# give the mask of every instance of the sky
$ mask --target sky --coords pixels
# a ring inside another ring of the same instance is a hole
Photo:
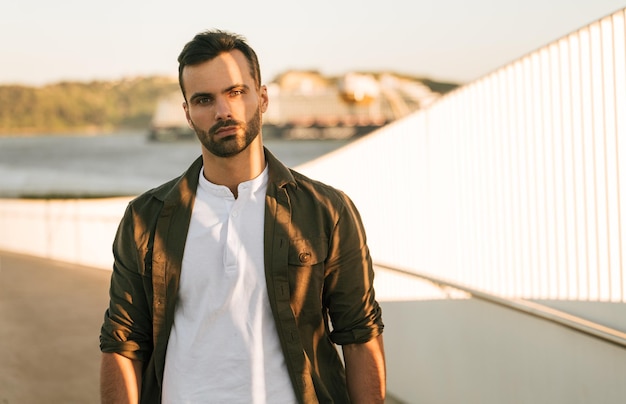
[[[539,48],[594,21],[626,7],[626,0],[321,0],[305,2],[282,0],[233,0],[229,1],[163,0],[21,0],[1,2],[0,7],[0,84],[42,85],[65,80],[75,81],[108,80],[148,75],[176,76],[178,55],[183,46],[198,32],[215,28],[242,34],[258,54],[265,84],[284,71],[292,69],[316,70],[326,75],[338,75],[353,71],[390,71],[449,82],[466,83],[477,79]]]

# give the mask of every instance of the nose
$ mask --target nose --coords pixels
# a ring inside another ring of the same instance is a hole
[[[232,118],[231,107],[228,101],[223,97],[219,97],[216,101],[215,118],[217,121],[230,119]]]

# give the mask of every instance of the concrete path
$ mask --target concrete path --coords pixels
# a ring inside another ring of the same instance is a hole
[[[0,252],[0,404],[81,403],[99,403],[99,331],[105,309],[108,303],[108,288],[110,272],[13,254]]]
[[[99,402],[99,332],[104,312],[108,304],[109,271],[84,267],[0,251],[0,404],[87,404]],[[400,403],[390,397],[387,403]]]

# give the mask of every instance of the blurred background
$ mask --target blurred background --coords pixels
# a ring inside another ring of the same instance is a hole
[[[144,1],[109,2],[24,0],[0,5],[0,164],[0,403],[98,403],[98,331],[106,303],[113,233],[130,198],[179,174],[199,155],[199,147],[185,123],[176,76],[178,52],[200,30],[218,28],[242,34],[257,52],[271,100],[263,128],[266,145],[288,165],[348,192],[363,215],[376,265],[377,291],[385,313],[390,402],[414,403],[619,403],[626,397],[626,322],[625,232],[625,180],[626,77],[624,1],[445,1],[427,2],[320,1],[304,4],[282,1],[224,3]]]
[[[265,83],[288,70],[317,70],[326,75],[343,74],[350,71],[387,71],[444,81],[468,83],[525,54],[622,7],[624,3],[616,0],[575,1],[557,0],[548,1],[530,0],[523,3],[511,1],[479,0],[470,3],[459,0],[445,0],[436,2],[391,0],[386,2],[349,0],[338,2],[327,0],[301,4],[280,0],[212,4],[191,0],[174,5],[170,2],[141,0],[131,1],[113,0],[107,3],[66,0],[54,4],[41,0],[27,0],[19,2],[4,2],[0,7],[0,33],[4,39],[1,52],[4,67],[0,73],[0,83],[38,85],[64,81],[116,80],[140,76],[175,76],[180,48],[196,33],[213,27],[244,34],[259,55]]]

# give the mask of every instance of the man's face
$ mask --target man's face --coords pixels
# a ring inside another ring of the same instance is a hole
[[[247,148],[261,132],[261,114],[265,112],[268,104],[267,91],[263,85],[259,91],[251,74],[247,59],[239,50],[220,54],[211,60],[199,64],[184,67],[182,75],[187,101],[184,106],[187,118],[202,144],[209,152],[219,157],[228,157],[236,155]]]

